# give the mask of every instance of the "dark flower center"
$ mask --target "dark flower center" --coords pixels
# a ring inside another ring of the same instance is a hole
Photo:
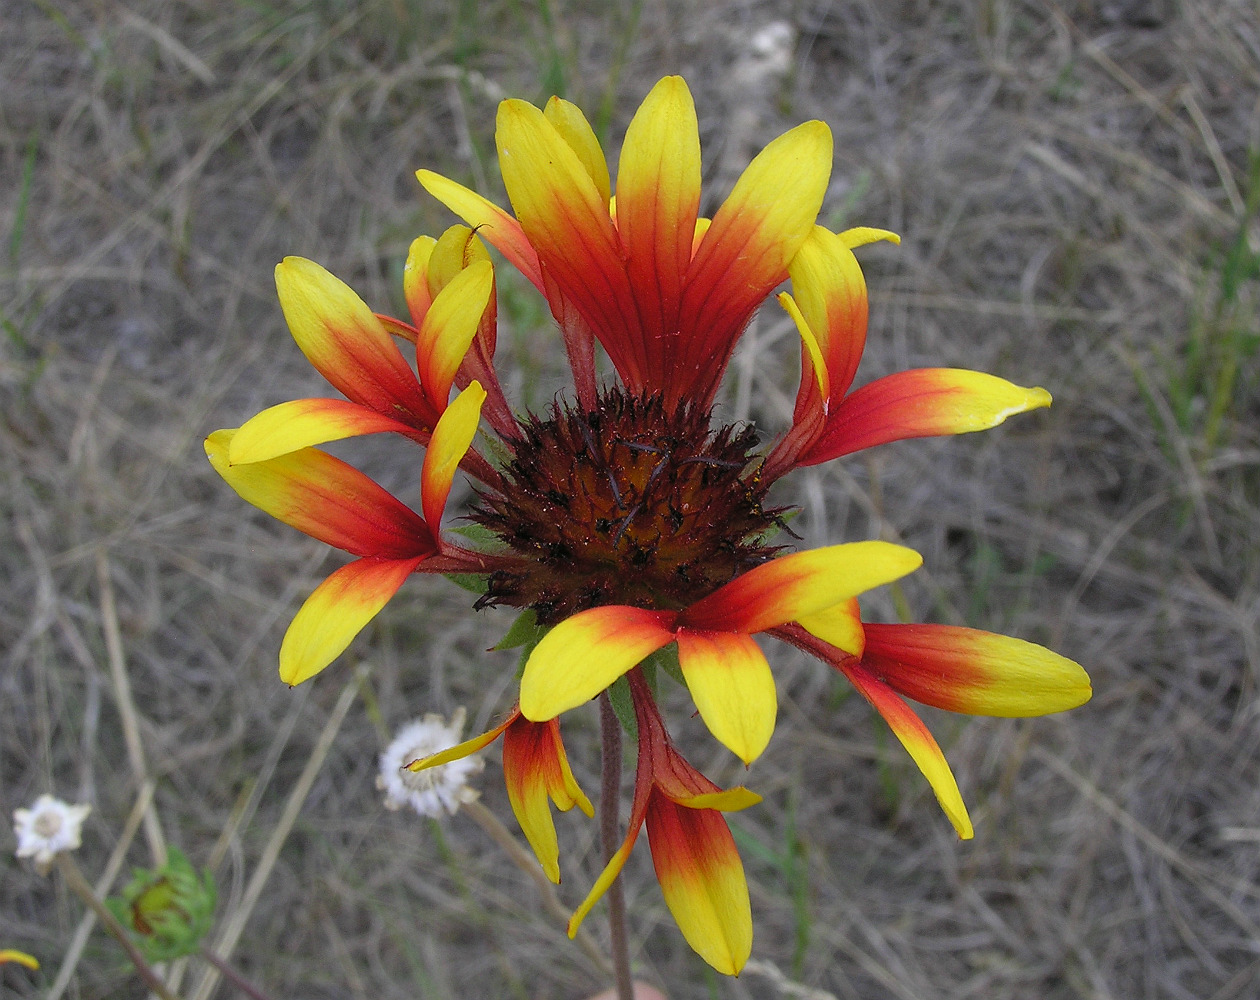
[[[589,413],[568,404],[554,404],[546,419],[531,415],[522,420],[520,439],[511,443],[502,490],[483,492],[470,518],[494,533],[521,561],[491,574],[482,603],[534,609],[541,624],[553,624],[578,611],[601,605],[622,604],[658,609],[679,609],[692,603],[778,551],[764,542],[781,520],[782,509],[765,509],[765,491],[750,453],[758,442],[752,427],[724,426],[712,432],[708,412],[686,405],[669,414],[658,397],[632,397],[621,389],[608,389]]]

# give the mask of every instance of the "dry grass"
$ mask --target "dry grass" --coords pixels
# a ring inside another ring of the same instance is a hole
[[[297,602],[331,564],[322,547],[247,511],[204,463],[201,436],[293,394],[324,391],[284,331],[269,270],[287,252],[320,259],[381,309],[396,307],[406,242],[450,221],[411,178],[424,165],[496,190],[490,128],[499,94],[543,98],[558,86],[619,131],[652,80],[682,70],[696,93],[712,182],[719,191],[751,149],[808,116],[828,120],[838,139],[830,218],[898,229],[905,242],[864,252],[873,298],[871,342],[860,380],[914,364],[959,364],[1050,387],[1057,405],[985,436],[899,445],[794,479],[807,541],[899,536],[924,552],[928,567],[906,590],[915,615],[994,628],[1050,643],[1092,670],[1096,699],[1068,716],[1026,722],[930,717],[974,811],[977,839],[959,844],[909,762],[859,701],[821,667],[776,651],[783,705],[779,734],[747,779],[768,801],[736,819],[755,899],[755,962],[739,981],[716,981],[672,929],[642,850],[631,864],[630,898],[639,969],[677,997],[998,998],[1243,998],[1260,993],[1260,453],[1253,164],[1260,148],[1260,15],[1244,0],[713,3],[646,1],[607,12],[566,0],[190,3],[8,3],[0,29],[0,319],[0,459],[4,471],[0,804],[5,815],[46,789],[95,804],[80,862],[97,877],[120,841],[138,865],[169,841],[218,870],[222,930],[240,906],[292,792],[362,660],[371,671],[338,729],[234,951],[242,967],[277,997],[583,997],[599,980],[484,834],[463,816],[437,827],[382,810],[371,783],[381,723],[466,704],[475,728],[509,704],[512,660],[483,652],[505,619],[468,613],[464,594],[419,578],[342,664],[295,692],[275,678],[278,639]],[[0,968],[0,992],[45,996],[71,943],[82,907],[9,856],[0,889],[0,943],[37,953],[43,973]],[[780,317],[766,314],[733,368],[727,407],[773,433],[787,422],[796,347]],[[513,291],[502,353],[514,400],[539,404],[559,386],[558,346],[521,288]],[[115,945],[96,932],[72,966],[67,997],[141,996]],[[798,32],[789,74],[754,91],[742,76],[749,36],[774,15]],[[593,876],[591,825],[562,818],[569,904]],[[574,712],[572,748],[580,781],[594,787],[593,720]],[[372,472],[403,491],[417,480],[386,443],[371,451]],[[698,762],[723,781],[733,767],[684,724]],[[489,807],[508,817],[493,766],[482,781]],[[203,973],[194,965],[181,978],[191,997]]]

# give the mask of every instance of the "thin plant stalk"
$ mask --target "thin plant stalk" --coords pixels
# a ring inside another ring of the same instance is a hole
[[[69,852],[62,852],[56,855],[56,863],[68,886],[95,914],[104,927],[123,947],[141,979],[162,1000],[177,1000],[168,987],[149,964],[138,948],[131,940],[126,930],[98,897]]]
[[[600,806],[600,828],[602,849],[605,865],[610,861],[618,848],[618,818],[622,760],[620,723],[612,706],[608,691],[600,694],[600,710],[602,753],[602,772]],[[618,1000],[634,1000],[634,990],[630,969],[625,904],[620,872],[613,881],[606,894],[609,910],[610,955],[612,961]]]
[[[272,1000],[264,991],[242,975],[238,970],[203,945],[199,949],[198,954],[208,963],[216,968],[222,975],[226,979],[242,992],[246,994],[254,1000]]]

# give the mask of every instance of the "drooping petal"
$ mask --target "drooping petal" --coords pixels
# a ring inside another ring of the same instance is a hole
[[[737,337],[762,299],[787,276],[788,264],[812,230],[826,189],[832,162],[832,138],[828,126],[814,120],[798,126],[771,142],[749,165],[713,219],[689,266],[680,317],[680,372],[674,381],[680,397],[689,385],[710,396],[720,378]]]
[[[431,530],[418,515],[358,470],[323,452],[308,448],[265,461],[236,465],[229,464],[228,457],[234,430],[219,430],[205,440],[205,450],[213,467],[243,499],[296,529],[354,555],[404,559],[432,554],[436,548]]]
[[[493,287],[493,267],[488,261],[476,261],[453,277],[434,298],[420,328],[417,340],[417,362],[422,390],[436,412],[440,414],[445,410],[452,384],[477,331]]]
[[[617,226],[626,253],[628,273],[640,311],[641,328],[636,332],[643,338],[649,377],[659,382],[671,371],[683,282],[690,260],[701,189],[701,156],[695,107],[689,90],[681,77],[671,76],[656,84],[635,114],[627,130],[619,162],[617,186]]]
[[[680,806],[656,790],[649,800],[646,825],[654,866],[667,905],[689,945],[718,972],[737,976],[750,956],[752,940],[751,908],[744,870],[727,823],[720,812],[710,809],[693,809]]]
[[[286,632],[279,654],[281,679],[291,686],[299,684],[320,672],[347,648],[354,638],[386,604],[425,557],[420,556],[410,559],[363,558],[341,567],[322,582],[301,607]]]
[[[880,541],[866,541],[830,546],[773,559],[741,575],[681,613],[677,624],[690,628],[753,634],[835,605],[865,591],[897,579],[918,568],[923,559],[911,549]]]
[[[410,762],[406,765],[409,771],[417,772],[462,759],[483,749],[505,732],[510,725],[520,718],[519,709],[514,709],[507,719],[495,728],[440,752]]]
[[[0,964],[11,962],[22,965],[31,970],[38,970],[40,965],[37,959],[27,953],[13,949],[0,949]]]
[[[404,268],[403,277],[404,296],[407,302],[413,325],[418,328],[422,324],[434,294],[430,289],[428,277],[429,264],[437,240],[429,236],[420,236],[412,242]]]
[[[701,717],[715,738],[748,764],[760,756],[772,736],[777,712],[777,696],[774,679],[764,655],[751,636],[727,632],[702,632],[684,628],[677,631],[680,668]]]
[[[927,779],[943,810],[962,839],[972,839],[974,831],[954,776],[937,743],[921,719],[895,692],[856,661],[847,661],[836,665],[884,719]]]
[[[503,759],[505,783],[513,811],[544,872],[553,883],[560,883],[558,840],[548,801],[549,797],[562,812],[577,806],[588,816],[593,816],[593,807],[574,779],[560,737],[558,720],[535,724],[519,716],[507,729],[504,736]]]
[[[595,134],[586,117],[576,105],[553,95],[544,109],[544,115],[576,155],[594,184],[606,206],[611,197],[611,181],[606,159]]]
[[[626,357],[633,344],[628,333],[637,323],[637,310],[623,264],[620,242],[605,201],[577,155],[539,109],[523,101],[509,100],[501,103],[497,119],[496,138],[504,184],[520,224],[539,256],[541,268],[563,296],[583,315],[622,376],[634,371],[634,362]]]
[[[352,289],[318,264],[299,257],[287,257],[274,271],[281,306],[292,335],[305,356],[330,383],[352,401],[393,416],[425,424],[428,412],[414,374],[379,320]]]
[[[489,243],[501,252],[507,260],[545,295],[545,290],[537,254],[518,221],[507,212],[480,195],[454,181],[428,170],[418,170],[416,176],[425,190],[461,218]]]
[[[231,440],[228,459],[233,465],[260,462],[312,446],[355,436],[391,431],[415,437],[415,429],[388,416],[348,400],[325,398],[313,398],[285,402],[261,411],[238,429]]]
[[[858,602],[855,598],[797,619],[798,623],[810,633],[844,652],[857,657],[862,657],[865,646],[865,631],[860,616]]]
[[[481,407],[487,397],[479,382],[473,381],[449,406],[438,421],[427,450],[422,468],[422,504],[425,520],[436,538],[457,467],[469,449],[477,431]]]
[[[877,445],[910,438],[967,433],[992,428],[1014,414],[1051,405],[1051,396],[1043,387],[1024,388],[987,373],[957,369],[917,369],[891,374],[859,388],[833,407],[821,436],[796,462],[802,466],[813,465]]]
[[[671,616],[667,613],[623,606],[603,606],[581,612],[563,621],[546,634],[530,655],[521,678],[520,706],[526,718],[536,721],[546,721],[593,698],[646,657],[674,640]]]
[[[1042,715],[1074,708],[1088,701],[1092,693],[1089,677],[1080,665],[1039,645],[1011,637],[963,627],[926,624],[867,624],[863,664],[870,672],[903,695],[932,706],[965,714],[1019,717]]]

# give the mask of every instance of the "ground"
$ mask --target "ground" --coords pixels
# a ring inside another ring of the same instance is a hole
[[[275,655],[288,618],[337,556],[244,506],[204,461],[201,438],[282,399],[326,391],[286,333],[270,275],[281,256],[300,253],[330,267],[382,312],[401,308],[401,265],[410,240],[454,221],[413,179],[426,166],[500,197],[491,130],[499,98],[563,95],[585,107],[613,152],[634,107],[661,74],[683,72],[699,106],[710,210],[759,146],[798,121],[820,117],[836,134],[836,164],[824,220],[897,230],[903,243],[861,251],[873,299],[869,347],[857,383],[909,365],[962,365],[1051,390],[1056,404],[983,435],[894,445],[795,476],[775,499],[798,507],[802,545],[874,537],[906,541],[926,557],[902,595],[913,616],[1000,630],[1051,645],[1091,671],[1094,701],[1065,716],[1014,721],[927,715],[973,811],[976,839],[960,843],[916,770],[867,706],[822,666],[774,648],[782,711],[771,748],[749,771],[702,735],[681,697],[669,705],[688,753],[717,782],[745,781],[767,800],[733,819],[753,892],[754,960],[738,981],[712,976],[673,928],[641,845],[628,871],[636,972],[678,1000],[693,998],[1243,998],[1260,993],[1260,390],[1256,367],[1260,176],[1260,12],[1241,0],[717,3],[421,0],[226,3],[15,0],[0,16],[0,460],[2,464],[0,805],[7,816],[45,791],[93,805],[77,860],[92,881],[172,843],[215,872],[221,895],[213,942],[275,998],[584,997],[607,985],[518,871],[467,814],[432,822],[385,809],[373,782],[380,747],[409,718],[467,707],[470,731],[486,727],[512,703],[513,657],[487,651],[511,620],[442,580],[416,578],[339,663],[297,690],[278,681]],[[8,853],[0,886],[0,945],[34,952],[44,969],[0,968],[6,996],[141,997],[118,948],[98,930],[76,947],[82,904]],[[750,329],[723,388],[722,413],[773,436],[789,422],[798,351],[792,326],[771,306]],[[541,410],[563,386],[560,341],[530,289],[501,270],[501,364],[513,402]],[[562,817],[563,904],[579,902],[595,871],[593,823]],[[419,476],[410,450],[375,441],[352,454],[385,484],[413,498]],[[578,781],[597,786],[593,710],[565,721]],[[494,759],[480,778],[483,803],[514,830]],[[180,970],[183,996],[209,996],[202,965]]]

